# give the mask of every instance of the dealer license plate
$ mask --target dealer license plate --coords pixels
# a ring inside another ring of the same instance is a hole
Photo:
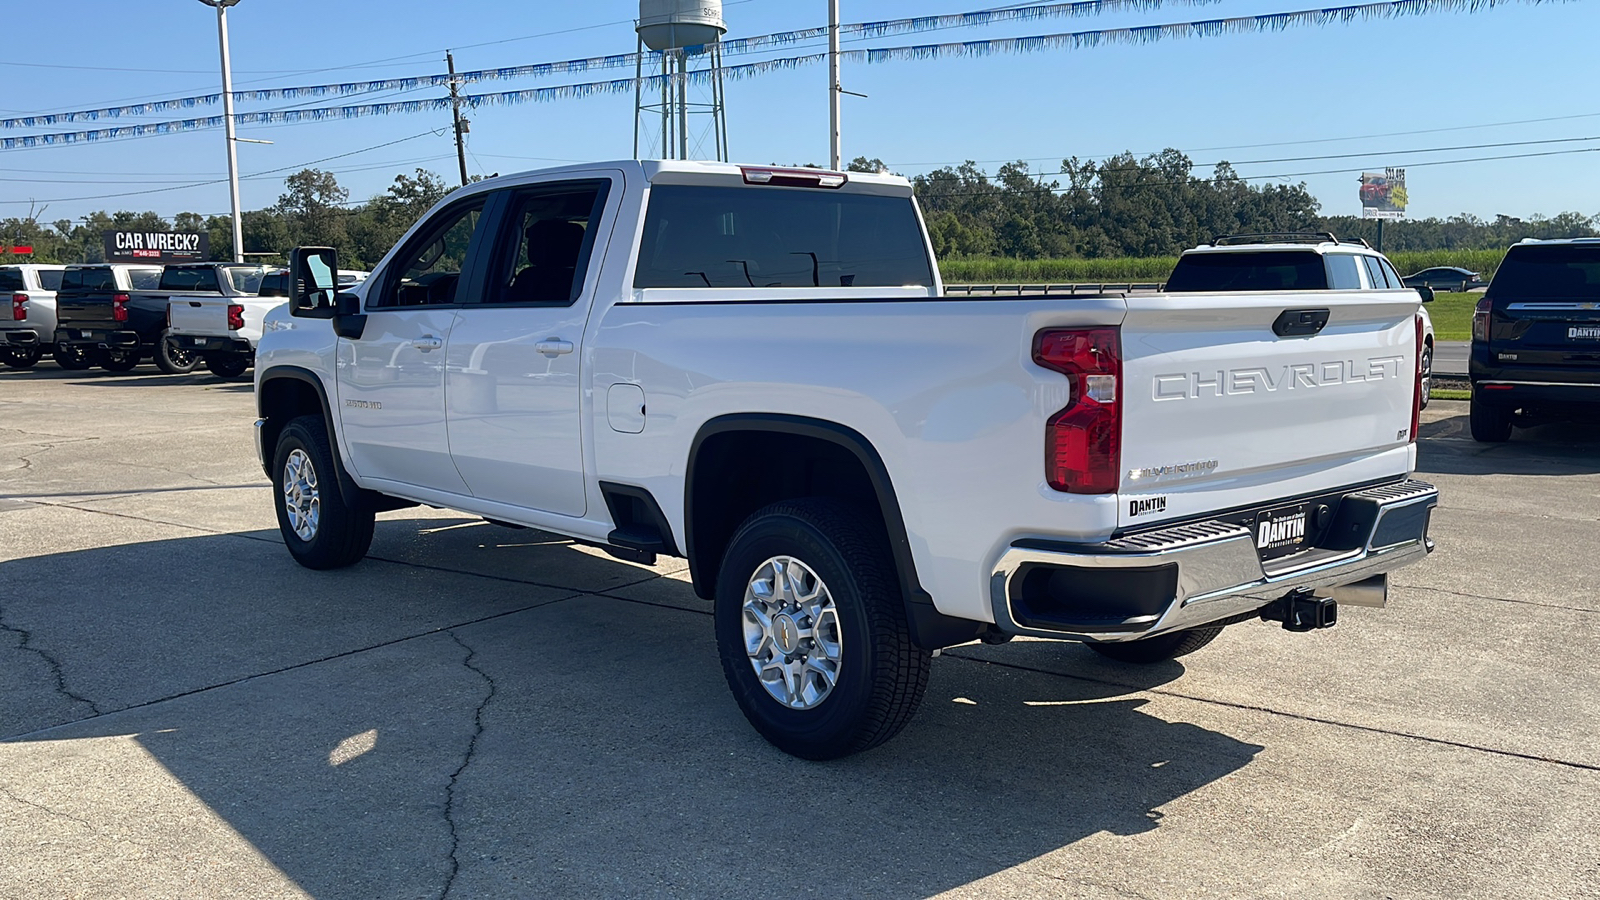
[[[1567,335],[1568,340],[1600,341],[1600,327],[1594,326],[1569,327]]]
[[[1304,549],[1307,544],[1309,504],[1300,504],[1261,512],[1256,517],[1255,536],[1259,557],[1265,560],[1289,555]]]

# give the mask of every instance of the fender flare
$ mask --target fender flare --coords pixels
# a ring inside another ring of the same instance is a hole
[[[271,367],[261,374],[256,394],[258,415],[265,419],[267,411],[261,407],[266,392],[262,389],[271,381],[291,380],[305,383],[311,387],[320,401],[324,422],[329,434],[329,442],[335,465],[335,476],[341,497],[350,507],[360,506],[364,492],[347,470],[342,459],[337,430],[326,388],[321,379],[311,370],[298,366],[283,365]],[[263,466],[270,481],[273,477],[271,460],[276,448],[268,447],[263,454]]]
[[[928,651],[977,639],[988,624],[947,616],[938,611],[931,596],[920,584],[902,511],[888,469],[871,441],[855,429],[827,420],[777,413],[740,413],[717,416],[702,425],[690,446],[685,484],[684,513],[685,548],[696,593],[710,600],[717,573],[705,571],[705,561],[695,552],[694,503],[698,453],[709,438],[728,432],[767,432],[804,436],[832,443],[848,451],[861,463],[871,483],[883,519],[914,643]]]

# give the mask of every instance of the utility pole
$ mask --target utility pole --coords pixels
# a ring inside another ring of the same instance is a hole
[[[240,0],[200,0],[205,4],[216,8],[218,16],[219,41],[222,78],[222,94],[224,114],[232,216],[232,260],[237,263],[244,262],[242,231],[242,221],[237,162],[235,124],[231,79],[231,71],[226,14],[227,8],[237,4]]]
[[[840,61],[840,13],[838,0],[829,0],[829,56],[830,88],[829,92],[830,106],[830,170],[842,171],[841,109],[842,91]]]
[[[447,64],[449,76],[449,85],[453,112],[455,139],[457,150],[461,183],[463,187],[468,184],[468,175],[465,156],[463,122],[460,111],[460,103],[458,87],[453,60],[453,53],[447,51]]]

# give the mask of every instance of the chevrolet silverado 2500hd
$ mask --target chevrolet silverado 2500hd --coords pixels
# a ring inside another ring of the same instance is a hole
[[[360,286],[340,288],[334,251],[307,247],[291,254],[290,301],[268,315],[257,356],[258,445],[289,552],[308,568],[347,567],[368,551],[376,512],[424,503],[568,536],[640,562],[665,554],[687,557],[695,592],[712,602],[722,670],[751,725],[784,751],[811,758],[837,757],[879,744],[901,730],[921,700],[935,649],[1024,635],[1080,641],[1119,661],[1153,662],[1195,650],[1231,623],[1263,617],[1298,631],[1334,624],[1338,602],[1383,605],[1389,571],[1426,557],[1434,487],[1412,480],[1418,413],[1419,295],[1404,289],[1168,293],[974,300],[945,297],[910,184],[898,177],[706,163],[628,161],[570,167],[485,180],[453,193],[416,224]]]

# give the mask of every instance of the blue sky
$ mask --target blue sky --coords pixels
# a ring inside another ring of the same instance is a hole
[[[870,98],[845,97],[844,156],[880,157],[907,175],[972,158],[992,172],[1003,160],[1023,158],[1053,170],[1061,159],[1178,148],[1204,167],[1227,158],[1245,176],[1296,174],[1332,214],[1359,212],[1356,177],[1363,170],[1408,164],[1411,215],[1600,213],[1600,153],[1585,153],[1444,165],[1438,161],[1600,147],[1600,95],[1590,100],[1600,3],[1508,3],[1492,9],[1247,35],[1019,55],[846,67],[845,86]],[[325,83],[442,72],[444,48],[454,48],[458,69],[488,68],[632,51],[637,3],[615,0],[578,3],[400,0],[243,0],[230,14],[236,88]],[[0,62],[2,116],[80,109],[218,90],[215,14],[193,0],[82,0],[69,6],[34,2],[7,10],[8,34],[50,36],[70,29],[71,39],[11,40]],[[27,213],[29,199],[48,200],[47,222],[102,209],[227,212],[226,185],[170,190],[173,185],[226,175],[222,132],[217,130],[84,145],[0,151],[0,218]],[[325,163],[357,199],[381,192],[397,172],[425,166],[454,181],[456,169],[447,112],[242,128],[239,135],[275,143],[239,146],[240,172],[247,175],[399,141]],[[569,160],[625,158],[633,152],[631,94],[471,111],[469,171],[508,173]],[[815,65],[734,82],[728,88],[730,144],[739,162],[827,162],[827,67]],[[855,46],[896,46],[1250,15],[1312,8],[1308,0],[1223,0],[1218,3],[883,38]],[[744,0],[724,5],[731,38],[824,24],[825,0]],[[842,0],[844,22],[984,9],[981,1]],[[269,206],[282,191],[282,174],[242,182],[244,208]],[[585,76],[483,83],[466,91],[498,91],[625,76],[613,70]],[[1438,148],[1592,137],[1596,140],[1463,150]],[[444,92],[429,89],[375,100],[427,98]],[[241,112],[292,105],[279,101],[240,106]],[[75,131],[97,126],[82,123],[34,131]],[[322,98],[300,106],[367,101]],[[148,122],[188,117],[162,112]]]

